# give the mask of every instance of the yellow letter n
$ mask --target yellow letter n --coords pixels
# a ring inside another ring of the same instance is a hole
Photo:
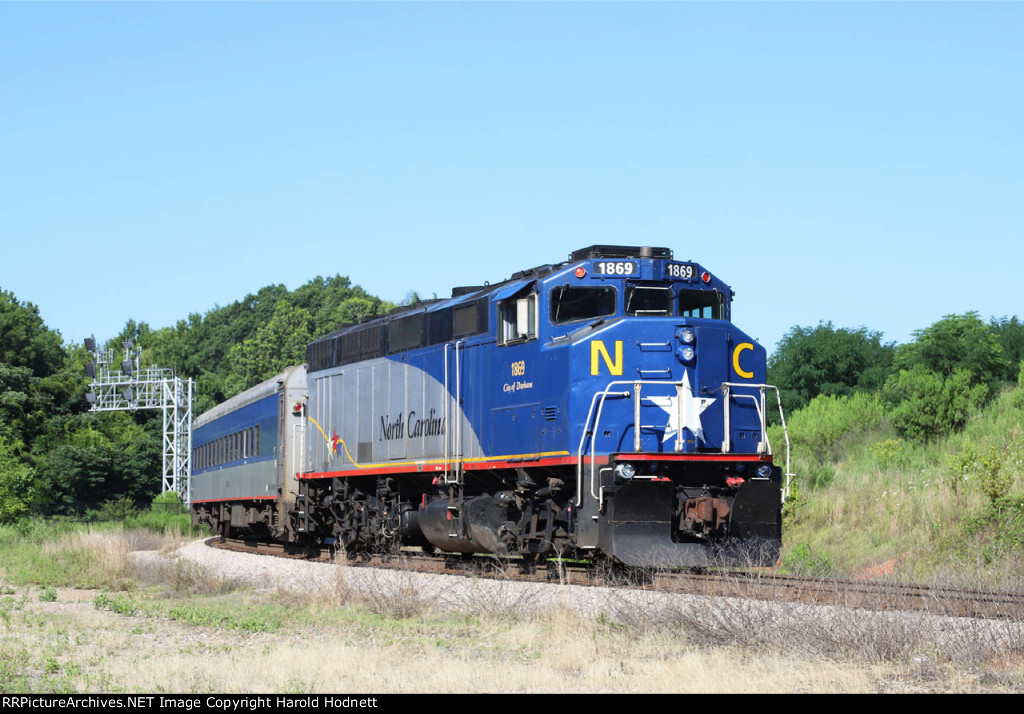
[[[611,376],[621,376],[623,373],[623,362],[622,358],[623,350],[623,342],[619,340],[615,341],[615,358],[613,362],[602,340],[594,340],[590,342],[591,348],[591,375],[598,375],[600,370],[599,361],[599,356],[603,359],[609,370]]]

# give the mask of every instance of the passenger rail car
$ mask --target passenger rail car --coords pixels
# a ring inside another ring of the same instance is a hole
[[[302,405],[306,397],[305,366],[296,366],[228,400],[197,418],[193,426],[192,518],[194,522],[204,524],[225,536],[247,533],[286,540],[295,539],[288,532],[287,523],[297,495],[296,475],[302,463],[298,436],[303,430]]]
[[[303,403],[278,406],[301,414],[302,427],[292,435],[301,451],[301,465],[278,473],[280,495],[296,492],[296,503],[269,530],[289,540],[342,545],[351,550],[388,551],[411,545],[452,553],[489,553],[527,558],[608,556],[628,565],[698,566],[721,562],[774,563],[781,541],[782,469],[775,465],[766,430],[769,386],[765,384],[766,350],[731,323],[732,289],[695,262],[675,260],[669,249],[595,246],[571,253],[568,261],[525,270],[498,284],[456,288],[451,298],[424,302],[335,332],[309,344]]]

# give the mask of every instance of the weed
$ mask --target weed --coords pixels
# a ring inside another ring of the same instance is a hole
[[[307,683],[297,676],[289,678],[279,692],[285,694],[307,694],[315,691],[314,683],[311,681]]]
[[[26,671],[30,656],[29,649],[22,644],[5,639],[0,644],[0,692],[7,694],[22,694],[31,692],[30,685]]]
[[[9,613],[13,610],[19,610],[23,608],[23,603],[11,597],[0,598],[0,620],[7,621],[9,618]]]
[[[95,609],[105,609],[115,613],[127,616],[138,614],[141,609],[141,603],[127,594],[120,593],[114,594],[104,592],[99,594],[94,598],[93,602]]]
[[[890,469],[900,467],[906,463],[907,459],[904,447],[904,443],[901,439],[895,438],[881,441],[870,444],[869,449],[872,458],[881,469]]]
[[[790,550],[783,558],[783,572],[801,575],[823,577],[833,575],[838,571],[832,558],[827,552],[821,551],[814,552],[807,543],[799,543]]]
[[[268,605],[253,607],[240,604],[184,602],[170,607],[166,611],[167,617],[190,624],[251,632],[276,632],[281,630],[284,621],[289,614],[282,606]]]
[[[1024,497],[1004,497],[993,500],[980,509],[964,517],[952,546],[962,559],[968,562],[980,562],[985,565],[989,565],[1020,553],[1024,547]]]

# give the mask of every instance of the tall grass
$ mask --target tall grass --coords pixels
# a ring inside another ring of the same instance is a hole
[[[811,414],[833,425],[829,431],[807,419],[808,413],[798,412],[791,421],[794,430],[805,429],[793,435],[797,498],[786,508],[786,557],[795,562],[806,562],[810,554],[830,562],[836,571],[852,575],[890,571],[903,578],[948,580],[959,571],[959,581],[1012,587],[1019,581],[1018,568],[1024,530],[1024,387],[1006,390],[986,411],[972,415],[963,432],[933,442],[918,443],[900,439],[884,419],[850,419],[846,432],[833,426],[843,421],[827,412],[844,406],[837,401],[817,404]],[[828,448],[814,450],[805,445],[820,433],[828,434]],[[856,414],[871,414],[863,407]]]
[[[86,527],[81,530],[57,533],[41,541],[16,533],[12,536],[9,529],[0,529],[0,564],[4,572],[4,579],[12,584],[86,588],[130,589],[133,585],[129,567],[128,542],[120,529]]]

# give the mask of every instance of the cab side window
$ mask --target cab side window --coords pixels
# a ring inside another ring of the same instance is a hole
[[[499,303],[498,314],[499,343],[505,344],[537,338],[537,293],[531,293],[518,298],[514,297]]]

